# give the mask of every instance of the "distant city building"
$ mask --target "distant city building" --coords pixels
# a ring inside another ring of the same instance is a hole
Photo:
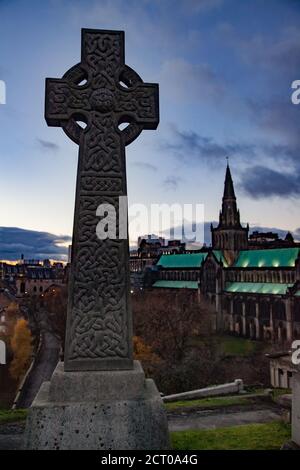
[[[186,288],[200,290],[202,296],[210,300],[211,304],[215,306],[215,313],[212,321],[215,330],[228,331],[246,337],[259,340],[272,340],[278,342],[290,341],[295,338],[300,338],[300,244],[295,242],[289,232],[283,241],[276,234],[255,232],[248,238],[249,226],[242,227],[229,165],[227,165],[222,203],[218,226],[211,226],[212,245],[209,249],[204,248],[196,253],[161,255],[153,268],[154,272],[152,287],[156,289],[173,289]]]
[[[51,263],[50,260],[46,259],[42,262],[38,260],[26,260],[22,255],[19,262],[15,264],[4,262],[0,262],[0,273],[1,279],[6,286],[15,293],[16,297],[22,297],[28,295],[41,295],[51,286],[66,284],[66,270],[62,262],[55,262]]]
[[[270,243],[277,242],[279,238],[278,234],[273,232],[263,232],[255,231],[250,235],[249,239],[249,243],[250,242],[258,244]]]
[[[137,250],[132,250],[130,253],[130,267],[131,285],[133,289],[142,288],[151,286],[156,276],[157,270],[155,265],[159,257],[163,254],[185,253],[185,243],[178,240],[168,240],[167,244],[164,238],[153,235],[146,235],[138,238],[138,246]]]
[[[266,355],[270,360],[270,379],[271,385],[275,388],[279,388],[292,389],[292,382],[293,374],[297,372],[297,368],[292,362],[291,351],[285,351],[281,352],[277,352]]]
[[[6,331],[7,317],[7,310],[12,303],[16,303],[16,298],[10,293],[8,289],[2,288],[0,288],[0,333],[5,333]]]
[[[279,234],[272,232],[262,232],[254,231],[249,238],[249,249],[259,246],[267,248],[287,247],[291,247],[295,245],[294,238],[290,232],[287,233],[284,239],[279,238]]]
[[[161,247],[165,245],[165,239],[161,237],[158,237],[154,235],[147,235],[143,236],[139,236],[138,239],[138,249],[140,253],[143,252],[147,252],[151,253],[154,249],[154,251]]]

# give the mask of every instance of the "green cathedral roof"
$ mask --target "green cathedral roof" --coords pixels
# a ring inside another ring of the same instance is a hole
[[[235,293],[247,293],[262,294],[285,295],[288,288],[293,286],[293,284],[275,283],[261,283],[239,282],[234,282],[230,283],[226,283],[225,292]]]
[[[160,266],[164,268],[197,268],[201,267],[202,261],[206,259],[207,253],[191,253],[187,254],[180,254],[162,255],[158,261],[157,266]]]
[[[162,280],[158,280],[160,281],[156,281],[153,285],[153,287],[160,288],[181,288],[194,289],[198,289],[198,282],[196,281],[180,281]]]
[[[244,268],[265,268],[288,267],[294,267],[296,259],[298,258],[300,249],[298,248],[280,248],[276,249],[250,250],[240,251],[239,255],[233,267]]]
[[[228,267],[227,261],[226,260],[224,256],[222,251],[220,250],[213,250],[213,253],[218,261],[223,263],[224,267]]]

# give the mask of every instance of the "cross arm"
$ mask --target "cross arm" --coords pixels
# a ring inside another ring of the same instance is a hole
[[[45,118],[49,126],[60,126],[72,117],[76,117],[80,118],[85,111],[89,111],[91,108],[89,102],[89,93],[87,89],[70,84],[68,80],[60,79],[47,78],[46,81],[45,110]]]
[[[131,89],[119,91],[119,103],[118,108],[119,116],[119,120],[132,120],[139,124],[143,125],[144,129],[156,129],[159,123],[159,88],[158,84],[146,83],[142,83]]]

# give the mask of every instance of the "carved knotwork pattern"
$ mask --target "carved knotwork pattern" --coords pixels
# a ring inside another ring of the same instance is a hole
[[[81,172],[87,172],[92,171],[101,173],[118,175],[123,179],[123,154],[120,150],[122,144],[120,135],[114,130],[114,126],[112,118],[108,116],[103,116],[99,113],[93,111],[91,114],[91,120],[92,124],[87,130],[84,135],[84,141],[82,145],[81,155],[83,156],[82,161]]]
[[[91,111],[99,111],[105,114],[115,111],[114,116],[114,124],[117,128],[118,122],[118,118],[123,115],[132,115],[133,120],[139,121],[153,117],[155,113],[155,97],[151,89],[140,87],[136,89],[124,90],[118,89],[121,87],[116,83],[111,83],[109,79],[103,71],[101,80],[89,80],[89,84],[88,88],[54,81],[48,85],[49,92],[48,107],[48,112],[50,117],[59,115],[63,119],[70,119],[72,115],[89,113]]]
[[[113,205],[119,220],[119,196],[126,196],[125,146],[136,138],[143,128],[156,128],[158,120],[157,86],[144,84],[138,74],[124,64],[123,33],[88,30],[83,30],[81,62],[69,70],[62,79],[47,79],[46,102],[46,118],[49,125],[61,125],[68,136],[80,145],[73,241],[73,257],[70,278],[70,293],[67,330],[66,359],[74,364],[86,359],[131,359],[130,332],[128,305],[129,276],[128,255],[128,240],[111,239],[99,240],[96,234],[96,228],[100,218],[96,216],[97,207],[105,202]],[[130,122],[129,126],[121,132],[117,126],[122,122]],[[84,131],[75,121],[85,120],[87,126]],[[117,237],[120,229],[117,223]],[[86,83],[81,84],[82,79],[86,79]]]
[[[96,235],[96,228],[97,220],[94,215],[97,207],[100,203],[110,204],[118,209],[118,196],[102,195],[96,196],[81,196],[79,210],[78,208],[79,221],[76,241],[77,252],[73,267],[73,303],[71,309],[70,359],[102,357],[108,356],[113,357],[126,357],[128,352],[127,335],[126,295],[127,279],[127,263],[126,252],[128,248],[126,240],[99,240]]]
[[[95,77],[98,77],[99,73],[104,71],[112,80],[114,80],[116,72],[124,62],[123,51],[123,36],[120,34],[113,34],[101,32],[97,33],[87,31],[83,37],[82,52],[82,59],[87,66],[87,70]]]
[[[122,190],[122,178],[113,178],[105,176],[99,176],[96,174],[91,175],[89,174],[83,174],[81,177],[81,192],[86,192],[90,193],[99,192],[116,192],[120,193]]]
[[[126,306],[126,284],[125,261],[123,256],[124,248],[120,243],[109,240],[100,242],[96,252],[94,245],[84,245],[79,248],[74,277],[74,306],[72,310],[70,352],[69,359],[103,357],[126,357],[128,352],[127,335]],[[123,261],[124,268],[120,270],[120,261]],[[93,263],[95,253],[98,263]]]

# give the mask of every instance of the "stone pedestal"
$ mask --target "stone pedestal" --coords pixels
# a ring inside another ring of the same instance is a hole
[[[139,362],[135,361],[133,370],[110,371],[92,371],[64,372],[63,363],[58,364],[51,381],[43,384],[29,412],[25,435],[24,449],[46,449],[125,450],[129,449],[164,450],[169,448],[168,428],[166,416],[161,398],[153,381],[145,378],[143,370]]]
[[[292,441],[295,443],[299,446],[300,446],[300,368],[297,373],[293,373],[293,377],[292,400]]]

